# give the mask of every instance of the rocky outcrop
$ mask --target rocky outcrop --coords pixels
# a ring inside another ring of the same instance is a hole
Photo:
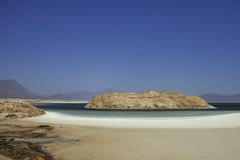
[[[214,108],[213,106],[209,105],[206,101],[199,97],[195,96],[188,96],[178,93],[173,92],[151,91],[144,91],[146,92],[137,93],[121,92],[117,92],[102,94],[93,97],[88,103],[85,107],[87,108],[102,109],[205,109]]]
[[[4,100],[0,100],[0,119],[12,118],[16,118],[31,117],[45,114],[45,112],[41,109],[35,107],[31,105],[32,104],[25,101],[17,100],[6,100],[2,99]]]

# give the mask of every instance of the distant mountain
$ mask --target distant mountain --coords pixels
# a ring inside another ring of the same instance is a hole
[[[60,93],[51,95],[47,97],[46,98],[46,99],[67,100],[87,100],[96,95],[97,94],[105,93],[116,92],[116,90],[109,88],[110,89],[106,89],[100,90],[96,92],[90,92],[85,90],[81,90],[79,91],[66,94],[64,94]]]
[[[36,94],[32,93],[22,86],[16,81],[14,80],[8,79],[6,80],[0,80],[0,98],[38,98],[42,97]]]
[[[223,95],[214,93],[212,94],[208,94],[200,96],[206,100],[206,101],[211,102],[240,102],[240,94],[228,95]]]
[[[39,99],[60,100],[86,100],[90,99],[93,96],[97,94],[104,93],[116,92],[117,91],[111,88],[100,90],[96,92],[90,92],[85,90],[81,90],[76,92],[68,93],[67,94],[59,93],[47,96],[41,96],[33,93],[29,91],[21,85],[16,81],[14,80],[9,79],[7,80],[0,80],[0,98],[20,98]]]
[[[83,90],[82,91],[72,92],[73,93],[64,94],[60,93],[51,95],[46,97],[46,99],[62,100],[87,100],[93,96],[94,94],[90,92]]]

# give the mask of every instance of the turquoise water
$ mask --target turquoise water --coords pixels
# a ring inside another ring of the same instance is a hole
[[[58,113],[70,116],[84,117],[113,118],[118,118],[122,117],[131,118],[144,118],[175,117],[188,117],[201,116],[216,115],[227,114],[236,113],[240,113],[240,104],[227,104],[229,105],[223,104],[218,104],[219,107],[217,109],[209,110],[144,110],[138,111],[134,110],[126,110],[122,111],[118,110],[99,110],[85,109],[84,106],[86,104],[35,104],[35,107],[36,106],[45,110],[45,111],[49,111]],[[224,106],[229,106],[227,107]]]
[[[132,118],[130,117],[139,118],[145,118],[172,117],[186,117],[201,116],[214,115],[227,114],[236,113],[236,111],[196,111],[151,111],[107,111],[85,111],[68,110],[50,109],[45,109],[46,111],[50,111],[59,113],[67,115],[85,117],[101,117],[108,118],[106,117],[117,118],[121,117]]]

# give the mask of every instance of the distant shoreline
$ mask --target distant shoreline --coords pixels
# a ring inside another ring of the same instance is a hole
[[[34,99],[29,99],[13,98],[0,98],[0,100],[9,100],[13,101],[12,100],[20,102],[28,102],[33,104],[36,103],[88,103],[88,100],[50,100]]]
[[[31,100],[31,103],[34,103],[32,104],[37,103],[88,103],[88,100]]]

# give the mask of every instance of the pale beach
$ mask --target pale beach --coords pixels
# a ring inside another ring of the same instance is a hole
[[[95,159],[102,160],[147,160],[145,159],[157,160],[161,159],[168,160],[176,159],[183,160],[203,160],[220,160],[218,159],[236,160],[240,155],[240,113],[222,115],[188,118],[142,119],[113,119],[115,120],[94,118],[79,118],[60,115],[55,113],[47,112],[47,114],[42,116],[20,120],[18,123],[39,124],[49,124],[55,127],[54,133],[61,136],[62,140],[53,143],[47,146],[47,150],[57,159],[72,160],[91,160]]]
[[[83,117],[73,116],[50,111],[46,111],[46,114],[41,116],[30,118],[26,118],[22,120],[26,121],[37,122],[41,123],[52,124],[70,125],[81,126],[99,127],[114,128],[157,128],[188,128],[192,129],[197,128],[236,128],[240,127],[240,113],[233,113],[217,115],[206,116],[184,117],[175,117],[153,118],[100,118],[86,117],[88,116]]]
[[[22,139],[35,145],[41,144],[41,148],[45,155],[45,160],[87,160],[143,160],[147,159],[156,160],[162,159],[167,160],[179,159],[180,160],[190,160],[194,159],[199,160],[217,160],[221,159],[236,160],[240,155],[240,114],[239,110],[233,111],[224,110],[224,106],[221,111],[216,109],[201,111],[202,110],[188,111],[181,110],[175,111],[141,111],[89,110],[83,109],[84,103],[78,104],[68,103],[70,104],[49,103],[51,104],[39,104],[38,107],[50,107],[44,109],[45,114],[27,118],[5,120],[0,122],[1,135],[8,137],[7,140],[14,144],[21,152],[21,147],[16,144]],[[10,138],[20,135],[20,138]],[[34,154],[35,150],[28,153]]]

